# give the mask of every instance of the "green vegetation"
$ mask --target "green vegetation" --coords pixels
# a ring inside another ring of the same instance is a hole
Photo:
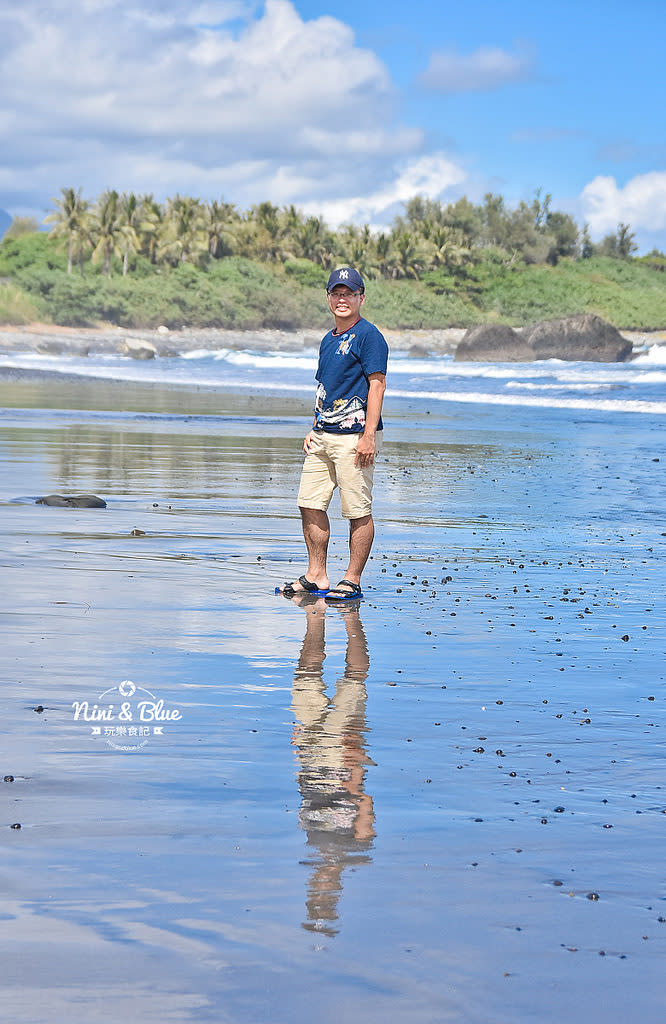
[[[17,218],[0,245],[0,319],[18,324],[34,317],[80,327],[107,321],[129,327],[299,328],[324,326],[330,317],[321,296],[330,269],[346,263],[356,266],[367,279],[372,318],[386,328],[429,328],[470,325],[491,320],[519,324],[580,312],[593,312],[624,328],[661,328],[666,326],[666,256],[658,251],[636,259],[633,233],[625,223],[596,246],[568,214],[551,210],[551,198],[537,193],[532,202],[508,208],[502,196],[490,194],[478,206],[464,198],[447,205],[418,196],[409,201],[388,231],[374,234],[367,226],[346,225],[334,232],[319,218],[263,202],[242,213],[234,205],[178,195],[161,204],[152,197],[107,190],[91,203],[72,188],[65,188],[46,219],[52,231],[39,233],[34,222]]]
[[[32,323],[39,319],[40,312],[38,307],[27,294],[13,284],[8,284],[0,284],[0,325],[19,325]]]

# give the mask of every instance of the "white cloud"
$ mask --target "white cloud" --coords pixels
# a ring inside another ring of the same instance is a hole
[[[375,227],[382,227],[388,224],[400,209],[401,204],[418,194],[434,199],[440,197],[449,189],[463,183],[466,179],[466,172],[443,154],[438,153],[415,159],[407,163],[395,177],[380,188],[363,195],[354,195],[328,201],[306,204],[306,211],[322,216],[331,226],[338,226],[343,223],[358,222],[368,223]]]
[[[499,48],[482,47],[467,55],[459,54],[452,50],[432,53],[428,66],[419,79],[421,86],[435,92],[450,94],[465,92],[491,91],[510,83],[526,80],[532,76],[533,58],[527,51],[513,54]]]
[[[164,0],[159,9],[149,0],[54,0],[47,6],[39,0],[22,0],[21,4],[0,10],[0,205],[26,208],[31,194],[40,207],[62,186],[81,186],[88,196],[110,186],[166,194],[181,191],[210,196],[224,194],[242,205],[262,199],[300,203],[316,196],[349,195],[360,180],[374,183],[391,177],[393,162],[415,156],[422,144],[422,132],[396,123],[396,95],[385,66],[372,51],[356,46],[352,29],[333,16],[304,21],[289,0],[269,0],[256,18],[253,4],[211,1],[194,6],[185,0]]]
[[[666,171],[654,171],[631,178],[624,187],[619,187],[613,176],[598,176],[585,186],[580,197],[580,203],[584,218],[589,223],[592,234],[596,237],[615,230],[620,222],[628,223],[634,231],[644,231],[651,232],[666,229]]]
[[[262,18],[248,21],[236,37],[228,26],[215,29],[191,25],[191,11],[166,10],[158,17],[141,18],[120,0],[97,9],[88,16],[57,4],[39,14],[41,25],[25,26],[26,6],[15,20],[26,28],[18,45],[3,56],[0,82],[4,78],[3,95],[11,95],[18,123],[33,130],[48,131],[54,117],[57,127],[99,135],[114,131],[124,139],[175,135],[189,139],[231,132],[239,137],[262,130],[286,148],[299,146],[303,128],[316,114],[322,119],[333,117],[341,101],[355,108],[357,122],[368,121],[378,101],[387,101],[391,85],[383,65],[371,52],[354,47],[353,33],[347,26],[329,17],[304,23],[288,0],[268,0]]]

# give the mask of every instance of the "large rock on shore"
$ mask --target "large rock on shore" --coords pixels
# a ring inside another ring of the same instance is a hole
[[[632,352],[632,343],[625,339],[615,327],[594,314],[581,314],[560,319],[541,322],[526,330],[525,339],[534,352],[534,358],[540,360],[553,358],[572,361],[616,362],[629,360]]]
[[[615,362],[626,361],[631,357],[632,343],[623,337],[614,326],[594,314],[581,314],[554,320],[540,322],[519,333],[504,324],[488,324],[475,327],[468,330],[456,349],[455,361],[507,362],[528,362],[536,360],[557,359],[573,361]]]
[[[106,508],[106,502],[97,496],[88,494],[65,496],[57,494],[52,494],[44,497],[37,498],[35,503],[55,507],[84,508]]]
[[[504,362],[529,362],[535,358],[533,351],[520,335],[507,324],[482,324],[469,329],[457,346],[454,357],[455,361]]]
[[[157,348],[152,342],[141,339],[124,338],[120,345],[120,352],[133,358],[139,360],[146,360],[155,358],[157,354]]]

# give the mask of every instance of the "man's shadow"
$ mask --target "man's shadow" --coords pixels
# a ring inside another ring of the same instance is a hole
[[[312,866],[306,900],[307,918],[302,927],[332,936],[338,933],[338,903],[342,890],[344,868],[371,862],[370,852],[375,834],[372,797],[364,791],[366,766],[374,763],[367,755],[365,748],[367,690],[365,685],[370,665],[368,646],[357,604],[330,608],[324,600],[305,597],[297,600],[306,614],[306,630],[293,682],[292,709],[297,721],[291,738],[298,760],[297,780],[302,800],[298,821],[306,833],[311,855],[304,863]],[[337,679],[333,695],[328,695],[323,671],[326,654],[326,625],[342,621],[346,634],[345,672]]]

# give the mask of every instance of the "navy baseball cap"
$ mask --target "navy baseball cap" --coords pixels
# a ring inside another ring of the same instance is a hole
[[[327,292],[330,292],[336,285],[345,285],[353,291],[359,290],[364,292],[365,288],[363,279],[359,272],[352,268],[348,267],[342,267],[332,272],[329,277],[327,285]]]

